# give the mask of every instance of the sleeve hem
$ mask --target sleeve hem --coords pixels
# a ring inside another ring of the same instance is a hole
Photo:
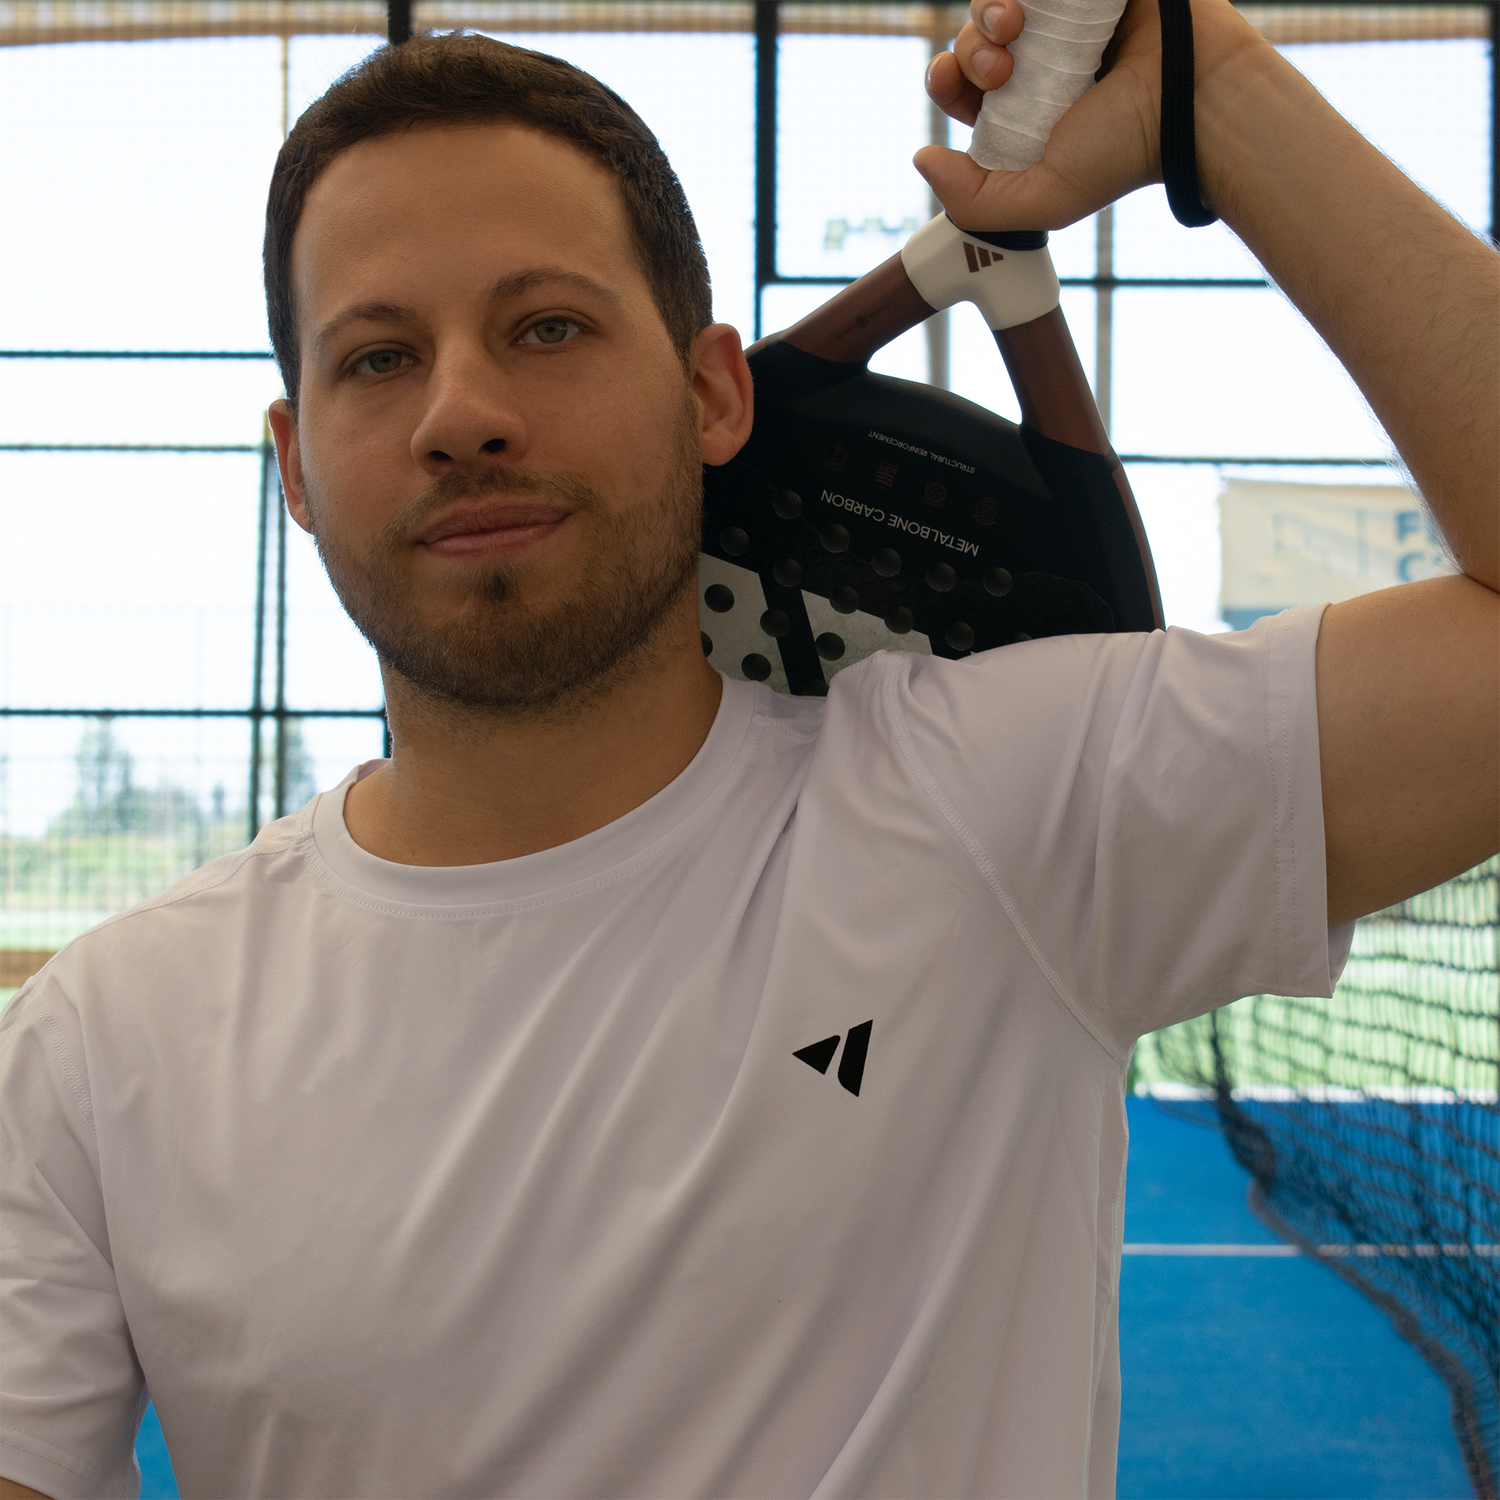
[[[1340,956],[1327,924],[1326,856],[1316,704],[1315,642],[1325,606],[1306,606],[1285,611],[1272,622],[1273,642],[1269,655],[1266,707],[1267,750],[1271,770],[1276,831],[1275,855],[1276,993],[1329,997],[1347,954],[1347,941]],[[1311,733],[1294,734],[1297,723],[1311,724]],[[1311,650],[1305,643],[1307,630],[1312,634]]]
[[[98,1492],[98,1472],[94,1465],[41,1439],[7,1426],[0,1426],[0,1473],[14,1482],[38,1489],[57,1500],[69,1500]],[[67,1481],[59,1486],[60,1477]]]

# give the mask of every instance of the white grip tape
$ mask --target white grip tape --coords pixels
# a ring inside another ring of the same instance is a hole
[[[1024,7],[1025,21],[1021,34],[1008,48],[1015,62],[1011,78],[1002,88],[986,92],[968,152],[985,169],[1023,170],[1041,158],[1050,132],[1062,114],[1088,90],[1124,8],[1123,0],[1028,0]]]
[[[993,331],[1029,322],[1058,306],[1060,287],[1047,248],[1023,251],[997,249],[962,233],[945,214],[940,214],[912,235],[901,251],[902,264],[918,294],[937,311],[966,300],[974,302]]]

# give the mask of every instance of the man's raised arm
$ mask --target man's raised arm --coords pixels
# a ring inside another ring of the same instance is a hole
[[[1447,879],[1500,848],[1500,399],[1500,262],[1490,248],[1442,210],[1333,110],[1311,85],[1223,0],[1194,2],[1197,161],[1204,200],[1247,244],[1348,370],[1396,446],[1465,575],[1383,590],[1327,609],[1318,642],[1317,675],[1330,926],[1367,913]],[[1109,73],[1057,124],[1042,162],[1022,173],[986,173],[962,154],[928,147],[917,163],[956,222],[969,229],[1061,227],[1159,178],[1160,33],[1155,0],[1131,0],[1111,51]],[[971,122],[984,89],[1004,82],[1011,65],[1001,46],[1021,29],[1015,0],[975,0],[973,22],[929,71],[929,92],[953,116]]]

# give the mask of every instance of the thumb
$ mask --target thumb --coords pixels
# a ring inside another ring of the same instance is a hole
[[[987,173],[965,153],[939,146],[925,146],[915,154],[914,165],[956,223],[961,222],[960,213],[971,205],[985,184]]]
[[[971,231],[993,231],[1060,227],[1045,221],[1049,208],[1054,216],[1057,208],[1044,202],[1044,178],[1049,175],[1041,162],[1023,171],[984,170],[965,153],[930,145],[915,153],[914,164],[955,224]]]

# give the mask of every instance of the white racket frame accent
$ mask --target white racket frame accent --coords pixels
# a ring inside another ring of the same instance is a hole
[[[1060,286],[1047,248],[1025,251],[995,248],[959,230],[946,215],[941,213],[913,234],[901,251],[902,264],[917,293],[937,312],[963,301],[974,302],[993,332],[1033,321],[1059,306]]]

